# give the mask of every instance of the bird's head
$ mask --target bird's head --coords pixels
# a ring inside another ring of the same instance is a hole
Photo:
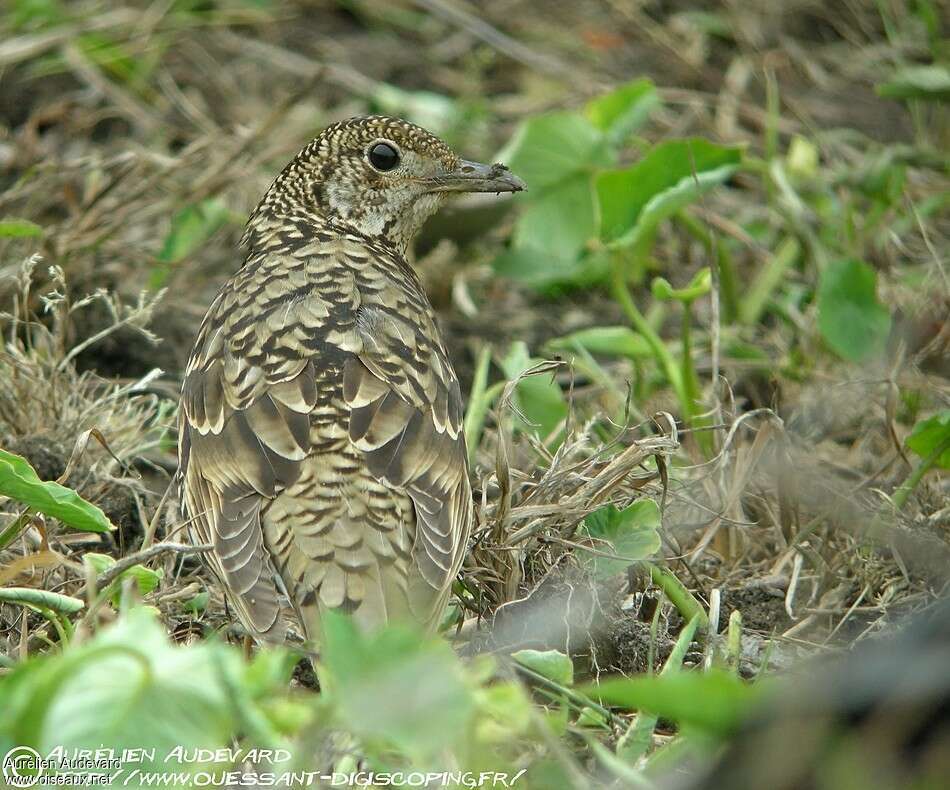
[[[416,125],[394,118],[372,116],[354,118],[329,126],[291,161],[278,177],[251,218],[249,229],[287,220],[307,222],[309,218],[341,225],[370,237],[386,239],[403,253],[422,225],[451,195],[463,192],[516,192],[525,189],[525,183],[501,164],[487,165],[460,159],[443,141]]]

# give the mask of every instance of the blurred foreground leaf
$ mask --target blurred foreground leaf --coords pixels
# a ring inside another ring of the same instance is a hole
[[[448,644],[438,638],[424,639],[414,630],[395,626],[369,636],[362,634],[350,618],[330,610],[320,616],[323,632],[322,657],[328,676],[325,690],[338,707],[339,714],[351,732],[366,738],[380,739],[420,758],[433,755],[441,749],[456,745],[464,738],[474,711],[474,699],[462,673],[461,666]]]
[[[821,274],[818,293],[818,323],[820,332],[830,348],[840,356],[850,361],[859,362],[883,351],[891,326],[890,312],[878,301],[876,293],[877,275],[870,266],[858,260],[848,259],[830,264]]]
[[[74,491],[53,481],[41,481],[33,468],[25,458],[0,449],[0,496],[7,496],[44,514],[58,519],[66,525],[74,529],[99,533],[108,531],[114,528],[101,509],[85,500]]]
[[[678,671],[659,675],[611,679],[583,688],[582,692],[604,703],[629,709],[642,710],[674,721],[683,726],[691,726],[722,737],[733,732],[762,694],[762,684],[750,685],[728,672],[715,669],[708,672]]]
[[[23,663],[0,682],[0,708],[3,712],[0,735],[22,745],[30,745],[44,755],[54,748],[156,748],[155,760],[135,766],[144,770],[162,770],[166,754],[176,746],[215,748],[227,745],[234,728],[232,718],[235,704],[225,675],[237,676],[241,670],[240,654],[217,643],[204,643],[185,648],[173,646],[149,609],[134,609],[112,627],[79,646],[69,646],[63,654],[46,656]],[[195,771],[197,763],[175,764],[175,771]]]

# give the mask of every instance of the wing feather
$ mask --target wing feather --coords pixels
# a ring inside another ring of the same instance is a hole
[[[422,289],[404,262],[376,266],[365,247],[336,243],[336,254],[351,262],[329,277],[327,259],[268,256],[266,265],[246,267],[225,286],[206,317],[186,373],[182,396],[180,453],[185,505],[199,539],[213,544],[212,566],[228,588],[242,620],[260,637],[282,639],[286,629],[278,592],[286,585],[297,607],[368,607],[366,622],[382,621],[408,604],[415,617],[430,625],[438,621],[463,558],[473,518],[459,387]],[[379,483],[359,501],[339,501],[331,488],[368,474]],[[306,291],[307,283],[320,281],[322,288]],[[309,266],[306,278],[297,269]],[[339,413],[333,398],[342,398]]]

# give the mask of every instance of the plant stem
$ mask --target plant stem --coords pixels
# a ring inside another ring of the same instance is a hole
[[[774,291],[779,287],[787,271],[796,261],[801,251],[801,246],[797,239],[790,236],[783,241],[753,282],[746,298],[740,306],[740,318],[743,323],[749,325],[757,323]]]
[[[915,489],[925,474],[932,468],[943,453],[950,449],[950,436],[946,436],[929,455],[922,459],[893,495],[892,502],[897,510],[902,510],[910,495]]]
[[[681,335],[683,344],[682,351],[681,372],[684,392],[694,410],[701,399],[700,385],[692,359],[691,336],[691,324],[692,318],[690,302],[683,302],[683,310]],[[704,457],[709,458],[713,455],[712,436],[709,432],[697,431],[694,435]],[[710,421],[694,412],[689,421],[692,428],[706,426]]]
[[[666,569],[651,563],[646,563],[654,583],[660,587],[676,608],[684,619],[688,622],[696,618],[698,623],[705,628],[708,618],[702,606],[675,575]]]
[[[636,330],[641,334],[674,390],[687,418],[691,419],[694,413],[693,408],[685,390],[682,377],[674,359],[669,350],[634,303],[626,284],[624,268],[621,261],[615,258],[613,262],[611,285],[613,294]]]
[[[724,317],[727,323],[732,323],[737,319],[739,312],[739,302],[734,262],[725,241],[717,238],[705,228],[703,224],[687,212],[682,210],[677,216],[685,229],[706,247],[709,257],[715,259],[718,269]]]

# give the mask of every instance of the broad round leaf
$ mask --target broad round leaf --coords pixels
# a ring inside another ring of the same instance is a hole
[[[861,261],[849,259],[835,262],[826,268],[821,275],[818,294],[818,323],[821,334],[830,348],[840,356],[851,361],[860,362],[882,352],[891,328],[891,317],[889,311],[878,301],[876,293],[876,275],[873,269]]]

